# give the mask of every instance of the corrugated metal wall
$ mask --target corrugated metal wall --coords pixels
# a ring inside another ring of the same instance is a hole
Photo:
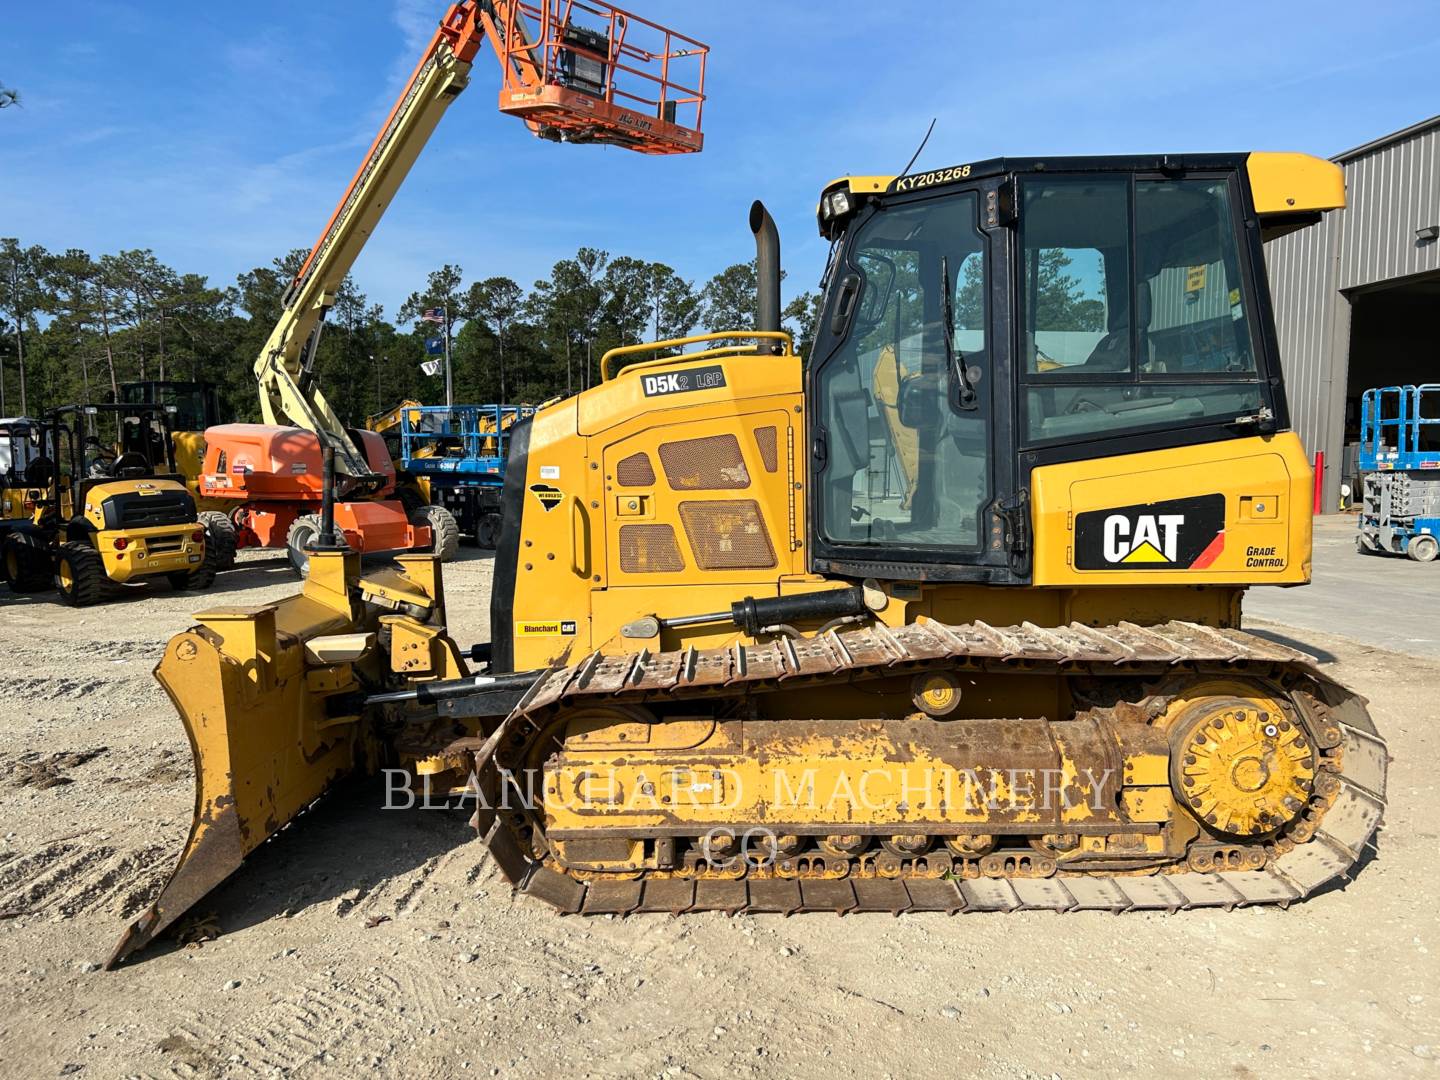
[[[1292,424],[1310,452],[1325,448],[1336,362],[1345,360],[1331,346],[1335,299],[1336,240],[1340,231],[1338,218],[1332,214],[1314,226],[1286,235],[1266,245],[1267,267]],[[1344,386],[1344,373],[1340,372],[1340,386]]]
[[[1348,377],[1349,301],[1344,292],[1440,269],[1440,243],[1416,241],[1416,229],[1440,223],[1440,116],[1335,158],[1345,170],[1348,209],[1266,245],[1267,264],[1292,421],[1312,455],[1322,449],[1328,458],[1325,505],[1336,505],[1343,436],[1343,411]]]
[[[1224,265],[1217,261],[1196,266],[1164,267],[1150,281],[1151,316],[1146,328],[1151,331],[1188,326],[1224,317],[1231,313],[1230,288]]]
[[[1415,229],[1440,223],[1440,120],[1432,126],[1401,142],[1340,159],[1346,175],[1348,209],[1343,213],[1344,232],[1341,250],[1339,288],[1348,289],[1440,269],[1440,244],[1416,242]]]

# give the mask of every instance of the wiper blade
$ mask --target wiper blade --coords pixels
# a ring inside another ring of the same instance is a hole
[[[969,378],[968,368],[959,355],[955,345],[952,285],[949,269],[948,255],[941,255],[942,294],[941,299],[942,334],[946,353],[947,385],[954,399],[955,408],[965,411],[972,411],[978,408],[978,397],[975,389]]]

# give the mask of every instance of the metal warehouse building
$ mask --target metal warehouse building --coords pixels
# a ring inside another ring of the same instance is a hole
[[[1266,254],[1292,422],[1311,454],[1324,453],[1324,504],[1327,511],[1337,507],[1342,480],[1358,491],[1353,458],[1359,437],[1360,395],[1370,387],[1440,380],[1436,318],[1440,303],[1440,120],[1438,116],[1335,157],[1345,172],[1348,208],[1267,244]]]

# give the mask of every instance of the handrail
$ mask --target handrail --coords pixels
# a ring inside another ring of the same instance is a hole
[[[608,382],[618,376],[619,372],[611,373],[609,363],[613,358],[666,349],[679,348],[685,345],[713,341],[740,339],[769,340],[781,341],[789,353],[794,351],[792,334],[784,331],[729,330],[614,348],[607,351],[601,358],[600,367],[602,382]],[[649,367],[688,361],[695,359],[732,352],[743,355],[737,346],[733,348],[712,349],[694,353],[682,353],[668,357],[658,357],[639,366]]]
[[[571,130],[590,136],[611,137],[649,153],[688,152],[699,149],[708,45],[602,0],[514,0],[507,8],[497,47],[504,57],[505,87],[501,109],[522,116],[537,134],[542,127]],[[564,87],[560,74],[562,58],[569,55],[583,56],[605,66],[604,86],[597,91],[579,91],[605,103],[610,112],[563,100],[547,103],[537,91]],[[603,53],[566,38],[571,25],[603,34],[607,43]],[[641,125],[627,110],[637,108],[654,116]],[[639,31],[640,41],[632,40],[632,31]],[[572,21],[578,12],[588,19]],[[674,70],[683,61],[683,74]]]

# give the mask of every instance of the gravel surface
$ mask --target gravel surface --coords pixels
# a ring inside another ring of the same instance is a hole
[[[44,599],[0,598],[0,648],[8,675],[0,686],[0,1074],[35,1076],[349,1076],[372,1068],[389,1075],[790,1076],[1433,1076],[1440,1058],[1440,932],[1433,719],[1440,661],[1385,652],[1338,636],[1266,623],[1264,629],[1319,654],[1328,671],[1366,695],[1391,748],[1390,809],[1376,852],[1351,883],[1292,908],[1190,913],[855,916],[560,918],[538,903],[514,898],[462,821],[447,811],[382,812],[378,787],[361,782],[329,799],[261,851],[187,921],[203,944],[166,945],[116,973],[97,970],[124,925],[160,887],[186,834],[192,802],[190,755],[180,726],[150,671],[166,641],[203,605],[266,603],[295,589],[274,557],[248,552],[207,597],[158,591],[79,612]],[[463,644],[485,639],[491,562],[468,551],[446,576],[452,626]]]

